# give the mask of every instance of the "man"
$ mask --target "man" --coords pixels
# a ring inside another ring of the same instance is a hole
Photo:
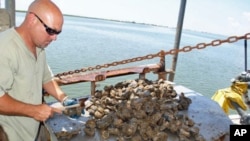
[[[23,23],[18,27],[14,27],[5,31],[0,33],[0,123],[7,134],[10,141],[34,141],[37,135],[40,122],[44,121],[53,116],[54,112],[58,112],[61,113],[61,111],[42,103],[42,89],[62,103],[67,97],[57,84],[55,80],[53,80],[52,74],[46,62],[45,49],[52,41],[56,40],[59,33],[61,32],[63,24],[63,15],[59,8],[50,0],[35,0],[29,7]]]
[[[0,126],[0,141],[9,141],[8,138],[7,134],[6,134],[1,125]]]

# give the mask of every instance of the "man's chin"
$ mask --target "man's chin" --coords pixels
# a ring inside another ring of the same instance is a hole
[[[43,46],[39,46],[37,47],[43,49],[47,47],[49,45],[45,45]]]

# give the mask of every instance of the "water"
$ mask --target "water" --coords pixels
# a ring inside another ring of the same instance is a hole
[[[167,51],[173,48],[175,36],[175,28],[160,27],[149,25],[129,23],[104,20],[65,16],[65,22],[62,33],[58,37],[57,41],[52,43],[47,49],[46,47],[48,63],[55,74],[67,71],[119,61],[131,58],[143,56],[157,53],[161,50]],[[229,87],[231,78],[232,78],[244,71],[244,40],[237,41],[239,42],[228,44],[228,43],[215,47],[210,47],[200,50],[196,50],[186,53],[180,53],[178,59],[175,78],[174,82],[183,85],[200,93],[209,98],[213,95],[216,90],[223,88]],[[183,30],[180,48],[188,45],[193,46],[199,43],[208,43],[216,39],[226,39],[226,36],[219,35],[208,33],[204,33],[195,31]],[[80,83],[72,85],[62,86],[63,90],[72,97],[76,97],[90,94],[90,83]],[[114,84],[125,80],[138,78],[138,74],[125,77],[119,77],[112,79],[110,79],[97,83],[101,86],[96,89],[100,89],[107,84]],[[141,65],[145,64],[158,63],[160,58],[143,61],[135,63]],[[17,25],[20,24],[24,17],[24,13],[17,12]],[[167,55],[166,58],[166,67],[171,68],[172,56]],[[151,73],[148,77],[153,80],[157,78],[157,76]]]

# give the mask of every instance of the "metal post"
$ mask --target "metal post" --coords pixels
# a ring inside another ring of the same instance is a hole
[[[5,0],[5,7],[8,12],[10,15],[10,27],[16,26],[15,25],[15,0]]]
[[[245,59],[245,72],[249,71],[248,70],[247,65],[247,39],[244,40],[244,45]]]
[[[160,64],[159,62],[160,67],[158,71],[158,80],[162,79],[165,80],[166,80],[166,77],[167,73],[165,67],[165,54],[163,50],[161,50],[160,55],[161,53],[160,58]]]
[[[96,88],[96,82],[95,81],[91,81],[91,96],[94,96]]]
[[[174,49],[179,49],[180,42],[181,38],[182,29],[184,16],[185,14],[186,0],[181,0],[181,2],[179,12],[178,21],[176,30],[175,43]],[[176,65],[178,57],[178,53],[174,55],[173,54],[172,67],[173,72],[175,72],[176,68]],[[169,80],[172,81],[174,81],[174,74],[176,73],[171,73],[169,76]]]

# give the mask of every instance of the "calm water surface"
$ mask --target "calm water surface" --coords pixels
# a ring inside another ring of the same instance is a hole
[[[157,53],[161,50],[168,51],[174,47],[175,29],[171,28],[140,24],[128,23],[96,19],[65,16],[65,22],[62,33],[58,37],[57,41],[54,42],[46,49],[48,62],[51,68],[55,74],[67,71],[114,62],[136,57]],[[210,98],[216,90],[230,86],[230,80],[244,70],[244,41],[242,40],[231,44],[224,44],[217,47],[207,47],[206,49],[196,50],[186,53],[180,53],[178,59],[175,78],[174,82],[183,85],[200,93]],[[216,39],[226,39],[226,36],[219,35],[186,30],[183,31],[180,48],[188,45],[193,46],[199,43],[208,43]],[[72,97],[76,97],[90,94],[90,83],[81,83],[62,87],[66,92],[66,93]],[[125,80],[138,78],[138,75],[131,75],[133,76],[122,77],[118,77],[114,79],[109,79],[99,83],[101,85],[96,89],[102,89],[103,86],[107,84],[114,84]],[[138,62],[135,64],[128,64],[133,66],[146,64],[157,63],[159,62],[159,58]],[[166,58],[166,67],[171,68],[172,56],[168,55]],[[24,13],[17,13],[17,24],[18,26],[24,17]],[[157,79],[156,75],[151,74],[147,77],[152,80]]]

